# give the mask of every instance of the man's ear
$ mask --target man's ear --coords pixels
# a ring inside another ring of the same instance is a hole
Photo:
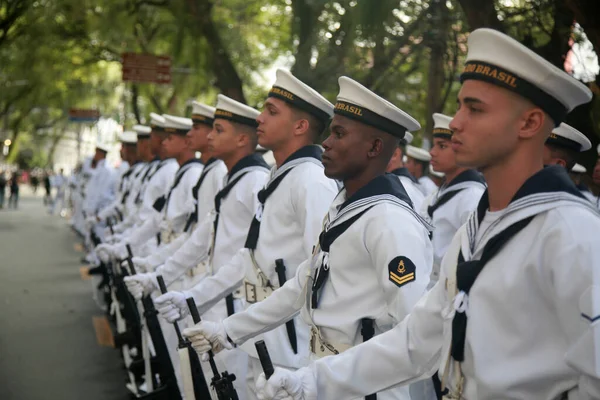
[[[381,154],[383,147],[384,144],[382,139],[378,137],[376,137],[372,139],[371,143],[371,147],[367,154],[369,158],[375,158],[379,156]]]
[[[518,124],[519,130],[519,138],[529,139],[537,135],[543,128],[546,122],[547,116],[539,107],[535,107],[528,110],[524,111],[521,119]]]
[[[310,128],[310,124],[308,120],[306,119],[299,119],[295,121],[294,126],[294,135],[297,136],[304,135],[308,132]]]

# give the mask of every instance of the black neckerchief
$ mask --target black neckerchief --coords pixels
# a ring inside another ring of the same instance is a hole
[[[251,223],[247,236],[245,244],[245,248],[255,250],[257,245],[260,232],[260,228],[262,217],[262,213],[264,209],[266,201],[269,197],[278,187],[288,173],[292,171],[295,167],[289,167],[291,168],[282,173],[276,178],[268,182],[267,186],[260,191],[259,192],[257,197],[261,205],[260,215],[256,214]],[[313,158],[320,161],[323,151],[320,147],[313,145],[309,145],[299,149],[289,156],[279,168],[282,168],[291,161],[303,158]]]
[[[468,295],[470,290],[486,264],[490,260],[501,250],[504,245],[530,223],[535,215],[516,222],[490,239],[484,247],[482,255],[479,260],[464,261],[462,250],[459,254],[456,276],[457,280],[457,289]],[[585,197],[570,179],[565,169],[560,166],[550,166],[541,170],[528,179],[519,189],[512,199],[511,203],[527,196],[541,193],[564,192],[585,199]],[[456,312],[452,324],[452,357],[459,362],[464,361],[464,352],[467,324],[467,312]],[[480,225],[489,207],[488,189],[486,190],[479,203],[477,210],[477,217]]]

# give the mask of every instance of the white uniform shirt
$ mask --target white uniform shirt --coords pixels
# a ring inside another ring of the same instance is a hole
[[[204,167],[198,159],[190,159],[179,168],[166,192],[157,199],[153,205],[154,212],[150,218],[147,218],[141,226],[127,236],[127,242],[136,246],[138,246],[153,238],[154,236],[162,231],[169,231],[177,234],[181,233],[189,216],[195,210],[195,206],[192,196],[192,188],[196,183]],[[160,168],[150,180],[152,184],[156,176],[160,176],[161,172],[169,166],[169,162],[161,168]],[[148,199],[144,198],[144,206]],[[159,203],[162,203],[159,208]]]
[[[366,318],[373,319],[376,335],[388,330],[404,318],[425,291],[429,277],[432,260],[432,248],[426,227],[409,205],[393,194],[403,192],[402,196],[407,196],[396,177],[388,174],[373,180],[361,189],[347,202],[345,188],[340,192],[329,209],[328,217],[331,222],[339,214],[343,222],[365,210],[368,210],[331,244],[329,253],[318,252],[299,266],[295,277],[263,301],[250,307],[243,313],[237,314],[225,320],[224,324],[229,337],[236,343],[242,343],[259,333],[275,328],[300,311],[303,320],[308,324],[314,323],[319,328],[324,339],[331,343],[353,346],[363,342],[361,334],[361,319]],[[310,300],[306,303],[306,293],[311,291],[312,279],[307,280],[307,276],[314,276],[316,268],[321,265],[324,256],[328,258],[329,276],[319,292],[318,308],[313,309]],[[408,388],[397,388],[381,398],[407,398]],[[405,282],[398,284],[394,282],[401,260],[406,267]],[[345,397],[333,396],[329,399]]]
[[[487,197],[476,214],[459,230],[442,264],[441,280],[421,300],[409,316],[392,330],[337,357],[329,357],[316,362],[309,371],[317,379],[319,399],[357,398],[371,392],[399,384],[405,384],[439,370],[443,374],[449,354],[455,305],[447,291],[447,277],[453,277],[459,251],[463,251],[466,260],[479,259],[483,247],[488,240],[514,223],[534,215],[528,225],[508,241],[504,246],[485,266],[473,285],[468,296],[465,354],[462,370],[465,379],[463,397],[467,400],[513,399],[518,400],[552,400],[566,398],[573,400],[600,399],[600,273],[600,248],[597,235],[600,230],[600,216],[587,201],[572,194],[577,191],[562,167],[547,167],[526,182],[500,219],[476,242],[478,223],[487,206]],[[450,368],[449,387],[455,388],[454,371]]]
[[[480,174],[473,170],[467,170],[455,177],[449,184],[445,184],[425,199],[420,214],[434,226],[432,237],[434,252],[434,261],[429,288],[433,286],[438,280],[441,261],[458,229],[466,222],[469,216],[475,209],[485,189],[485,183]],[[455,195],[445,202],[445,196],[452,196],[451,192]]]
[[[336,182],[326,177],[320,159],[322,151],[316,146],[306,146],[295,152],[278,168],[272,168],[269,183],[277,181],[281,175],[286,174],[266,201],[264,207],[256,214],[260,216],[260,228],[254,256],[257,264],[262,272],[274,287],[280,287],[278,276],[275,270],[275,260],[282,259],[286,269],[286,280],[294,278],[298,266],[311,256],[313,247],[322,228],[323,219],[338,190]],[[229,263],[222,267],[222,273],[201,283],[202,289],[199,294],[202,306],[213,304],[240,285],[243,279],[254,285],[260,285],[257,273],[250,257],[250,249],[241,249]],[[263,334],[261,338],[266,343],[275,364],[295,368],[306,365],[308,358],[308,326],[296,317],[295,326],[298,354],[293,352],[285,326],[283,325]],[[250,355],[257,358],[254,344],[248,342],[240,346]]]
[[[114,170],[107,165],[104,159],[98,162],[96,166],[95,171],[86,186],[85,192],[84,207],[83,209],[88,216],[94,215],[113,200],[115,195],[114,190],[114,183],[116,178]]]
[[[217,275],[221,274],[220,268],[228,262],[244,245],[250,224],[258,205],[257,193],[261,190],[268,178],[268,167],[260,155],[254,154],[242,158],[229,172],[222,190],[226,189],[228,185],[238,180],[229,192],[221,201],[219,213],[208,214],[214,218],[205,219],[200,228],[203,235],[202,243],[188,241],[180,250],[183,254],[190,252],[188,245],[194,246],[197,257],[188,268],[193,267],[207,257],[210,249],[209,263],[207,267],[209,275]],[[212,307],[201,307],[203,280],[187,292],[195,298],[200,312],[204,314],[207,320],[219,321],[227,317],[227,311],[224,299]],[[214,234],[213,221],[218,218],[216,234]],[[214,242],[211,249],[209,247],[214,236]]]
[[[427,176],[422,176],[422,177],[418,179],[419,187],[420,185],[421,190],[425,196],[428,196],[438,189],[438,186]]]
[[[421,210],[423,202],[425,197],[418,183],[415,178],[411,175],[407,168],[403,167],[390,172],[395,175],[396,175],[404,187],[408,195],[411,200],[413,205],[413,209],[417,211]]]

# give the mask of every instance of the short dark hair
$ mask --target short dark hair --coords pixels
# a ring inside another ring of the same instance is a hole
[[[256,148],[258,144],[258,137],[256,131],[256,127],[251,126],[246,124],[238,123],[239,122],[230,121],[235,128],[237,133],[244,134],[248,136],[253,150],[254,149]]]
[[[571,171],[576,162],[578,155],[578,151],[560,146],[558,146],[551,144],[546,144],[550,150],[551,154],[553,158],[557,158],[565,161],[565,167],[567,171]]]
[[[292,110],[294,117],[298,120],[302,119],[306,119],[309,123],[309,134],[311,138],[312,143],[319,143],[322,135],[327,127],[327,123],[313,115],[290,104],[288,104]]]

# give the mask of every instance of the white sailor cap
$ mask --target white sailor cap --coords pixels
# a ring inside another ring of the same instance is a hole
[[[408,157],[424,162],[428,162],[431,160],[431,156],[427,150],[413,146],[409,145],[407,147],[406,153],[407,157]]]
[[[470,79],[480,80],[497,85],[517,93],[535,104],[549,114],[557,126],[563,121],[566,115],[578,105],[589,102],[592,97],[592,93],[586,86],[535,53],[517,41],[502,33],[488,28],[483,28],[473,31],[468,37],[468,51],[464,70],[460,78],[461,82]]]
[[[154,131],[160,132],[164,131],[164,127],[165,121],[164,117],[158,114],[152,112],[150,113],[151,125],[151,129]]]
[[[221,94],[219,94],[215,114],[215,119],[220,118],[247,125],[254,127],[258,126],[256,119],[261,113],[257,110]]]
[[[402,145],[411,144],[414,138],[413,134],[407,131],[406,133],[405,131],[405,135],[403,139],[400,139],[400,144]]]
[[[359,83],[347,77],[343,76],[338,79],[340,89],[335,107],[334,113],[346,117],[353,119],[381,130],[401,139],[404,138],[406,132],[417,130],[421,128],[420,124],[412,117],[388,101],[380,97]]]
[[[108,144],[110,143],[102,142],[98,142],[96,145],[96,149],[98,149],[106,153],[107,153],[112,149],[112,145]]]
[[[584,174],[587,172],[587,169],[583,166],[577,163],[572,167],[571,172],[575,173]]]
[[[430,175],[432,175],[439,178],[443,178],[445,175],[444,173],[435,171],[431,165],[429,167],[429,171]]]
[[[164,127],[164,131],[169,134],[178,134],[183,135],[187,134],[190,129],[191,129],[193,124],[192,119],[169,115],[167,114],[162,114],[165,120]]]
[[[214,116],[216,108],[207,105],[193,100],[192,105],[192,120],[194,124],[200,124],[200,123],[212,126],[214,120]]]
[[[434,125],[432,137],[436,138],[434,137],[445,139],[450,139],[453,133],[449,126],[450,122],[453,121],[451,117],[439,113],[435,113],[431,116],[433,117]]]
[[[554,129],[546,141],[546,144],[550,144],[555,146],[562,147],[580,152],[589,150],[592,146],[590,141],[584,134],[567,124],[562,123]]]
[[[119,139],[121,143],[128,144],[136,144],[137,142],[137,136],[136,132],[132,131],[125,131],[120,135]]]
[[[325,123],[333,117],[334,106],[326,99],[316,91],[292,75],[289,71],[279,68],[276,72],[276,80],[267,97],[274,97],[282,100],[300,109],[309,113]]]
[[[152,128],[142,125],[134,125],[132,128],[137,134],[138,139],[149,138]]]

